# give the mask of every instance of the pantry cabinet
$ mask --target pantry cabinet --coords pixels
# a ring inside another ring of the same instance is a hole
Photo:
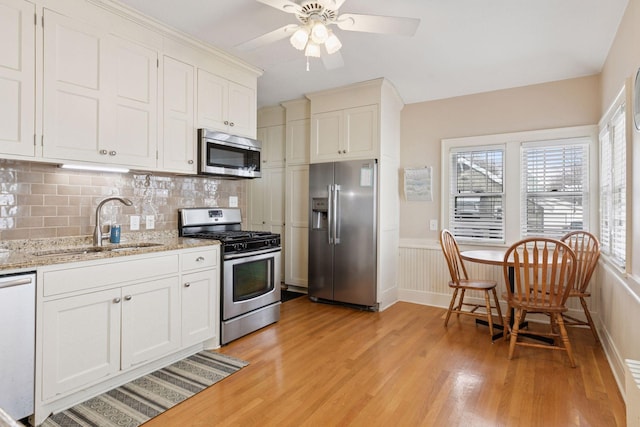
[[[308,287],[308,249],[309,215],[308,211],[309,203],[309,165],[293,165],[287,167],[286,190],[286,245],[288,249],[286,253],[285,264],[285,283],[301,287]]]
[[[273,126],[259,127],[257,130],[257,138],[262,144],[262,150],[261,155],[262,163],[261,168],[276,168],[285,166],[285,125],[275,125]]]
[[[35,153],[34,135],[35,131],[35,27],[33,23],[35,11],[34,4],[21,0],[0,0],[0,117],[0,153],[33,157]]]
[[[377,104],[334,111],[316,113],[311,116],[311,151],[310,159],[311,163],[360,159],[376,158],[378,154],[378,129]]]
[[[158,52],[139,43],[112,34],[94,22],[85,22],[77,18],[73,19],[49,10],[44,11],[44,21],[44,72],[43,136],[43,156],[52,159],[71,160],[149,168],[156,168],[157,130],[157,96]]]
[[[199,68],[197,74],[197,122],[199,128],[206,128],[251,138],[256,138],[256,93],[254,89],[233,82]]]

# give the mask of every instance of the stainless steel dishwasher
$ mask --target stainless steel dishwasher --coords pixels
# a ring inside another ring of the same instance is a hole
[[[23,273],[12,275],[0,275],[0,346],[2,350],[0,354],[0,407],[17,421],[33,414],[34,407],[35,343],[35,290],[36,278],[35,273]]]

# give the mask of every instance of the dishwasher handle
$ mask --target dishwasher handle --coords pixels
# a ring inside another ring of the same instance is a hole
[[[0,282],[0,289],[30,284],[32,283],[32,279],[31,277],[21,278],[23,277],[11,280],[1,281]]]

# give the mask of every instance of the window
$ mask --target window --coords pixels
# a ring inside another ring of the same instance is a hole
[[[559,238],[570,231],[583,229],[588,223],[589,190],[588,171],[588,138],[577,138],[565,140],[532,142],[522,144],[521,169],[521,195],[521,236],[543,236]]]
[[[466,243],[496,245],[509,245],[527,236],[542,235],[558,238],[570,231],[578,229],[591,230],[597,227],[597,197],[589,196],[589,190],[597,186],[597,175],[589,172],[597,170],[597,126],[575,127],[442,140],[442,177],[448,177],[442,181],[442,222],[457,238]]]
[[[453,234],[459,238],[495,240],[503,241],[504,237],[504,223],[503,219],[504,203],[504,187],[503,182],[504,160],[504,148],[476,148],[472,149],[451,150],[451,168],[450,227]]]
[[[624,103],[616,103],[612,113],[602,126],[600,134],[600,149],[601,153],[600,178],[600,235],[601,249],[603,253],[609,255],[613,263],[624,269],[626,260],[626,126],[625,107]]]

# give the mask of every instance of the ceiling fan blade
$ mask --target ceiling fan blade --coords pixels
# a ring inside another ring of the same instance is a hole
[[[343,14],[337,17],[335,22],[340,29],[348,31],[356,31],[387,34],[394,34],[406,36],[413,36],[415,33],[420,23],[420,19],[416,18],[397,17],[356,14]]]
[[[283,39],[291,36],[299,26],[295,24],[290,24],[270,32],[248,41],[242,43],[235,46],[238,50],[247,51],[253,50],[257,48]]]
[[[344,65],[344,61],[342,56],[339,51],[332,54],[328,54],[325,52],[322,53],[321,59],[326,70],[331,70],[343,67]]]
[[[331,10],[337,11],[342,5],[346,0],[327,0],[326,3],[326,7]]]
[[[304,14],[300,5],[291,1],[287,0],[256,0],[259,2],[272,7],[280,10],[287,13],[298,14]]]

